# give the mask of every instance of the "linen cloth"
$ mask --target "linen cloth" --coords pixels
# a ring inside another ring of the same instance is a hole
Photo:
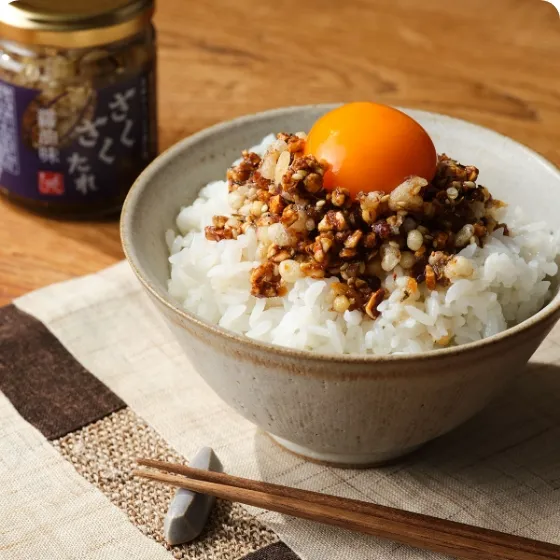
[[[369,470],[341,470],[313,464],[287,453],[221,401],[198,376],[124,262],[99,273],[44,288],[16,300],[0,313],[0,559],[149,558],[291,560],[437,559],[443,556],[261,510],[218,502],[207,529],[195,543],[172,547],[165,545],[162,534],[163,517],[174,490],[132,478],[130,472],[138,455],[183,462],[204,446],[213,446],[228,473],[392,506],[560,544],[560,328],[556,327],[509,390],[474,419],[395,465]]]

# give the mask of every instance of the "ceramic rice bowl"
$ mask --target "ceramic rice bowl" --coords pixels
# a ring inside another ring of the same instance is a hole
[[[312,460],[344,466],[370,466],[392,460],[455,428],[486,406],[521,370],[560,317],[560,297],[557,293],[551,303],[533,317],[504,332],[481,341],[422,354],[378,356],[312,354],[262,343],[208,324],[180,308],[167,293],[169,267],[165,231],[172,226],[181,207],[192,203],[201,187],[211,181],[223,178],[227,169],[243,149],[255,144],[271,132],[309,130],[314,121],[333,105],[291,107],[252,115],[215,126],[181,141],[158,158],[138,179],[125,202],[121,223],[122,240],[127,259],[199,374],[228,405],[266,432],[287,449]],[[438,150],[481,169],[481,181],[496,196],[514,206],[521,206],[530,220],[544,220],[555,228],[560,207],[560,172],[540,156],[512,140],[478,126],[441,115],[413,110],[405,110],[429,132]]]

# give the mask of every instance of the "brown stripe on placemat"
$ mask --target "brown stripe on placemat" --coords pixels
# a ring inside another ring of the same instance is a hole
[[[288,549],[284,546],[277,549],[270,549],[269,545],[279,542],[277,536],[244,510],[241,505],[217,501],[207,527],[199,539],[189,544],[171,547],[166,544],[163,537],[163,519],[175,489],[131,476],[137,457],[147,457],[176,462],[184,462],[183,458],[170,448],[163,438],[132,411],[126,408],[53,442],[53,444],[81,475],[98,488],[117,506],[124,511],[132,522],[145,534],[168,548],[172,553],[173,558],[187,560],[238,560],[257,550],[254,560],[298,560],[295,555],[271,556],[270,551]],[[269,551],[269,555],[259,556],[262,551]]]
[[[207,527],[199,539],[186,545],[169,547],[163,538],[163,519],[175,489],[133,477],[131,473],[138,456],[176,462],[184,461],[158,433],[126,406],[124,402],[76,360],[44,325],[29,315],[11,305],[0,309],[0,389],[8,398],[22,417],[38,429],[84,478],[106,495],[110,501],[126,513],[131,522],[142,532],[167,548],[174,559],[187,560],[300,560],[287,546],[280,542],[278,536],[246,512],[241,505],[217,501]]]
[[[255,552],[251,553],[242,560],[300,560],[298,556],[286,545],[282,542],[278,542],[267,546]]]
[[[22,417],[34,426],[48,439],[58,438],[123,408],[126,404],[99,380],[85,369],[80,364],[42,323],[10,304],[0,309],[0,389],[8,398]]]

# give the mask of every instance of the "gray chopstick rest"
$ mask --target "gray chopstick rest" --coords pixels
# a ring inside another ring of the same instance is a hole
[[[175,545],[182,544],[193,540],[200,535],[207,521],[215,501],[214,497],[184,489],[178,489],[169,506],[164,522],[164,536],[169,545]],[[223,466],[211,447],[201,448],[189,463],[190,467],[219,472],[223,472]]]

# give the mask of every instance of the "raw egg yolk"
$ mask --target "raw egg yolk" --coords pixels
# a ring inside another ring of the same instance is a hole
[[[306,141],[306,153],[313,155],[317,160],[326,162],[329,167],[324,176],[324,186],[328,191],[340,186],[348,189],[353,196],[362,191],[383,191],[389,193],[410,176],[419,176],[431,182],[435,174],[437,161],[437,154],[433,143],[427,132],[412,118],[400,111],[390,107],[370,102],[358,102],[344,105],[325,114],[313,125]]]

